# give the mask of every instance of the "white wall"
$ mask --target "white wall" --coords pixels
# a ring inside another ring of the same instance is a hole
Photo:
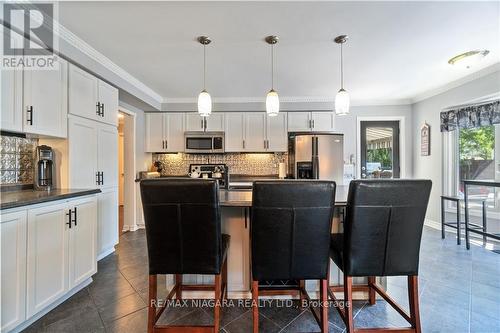
[[[442,162],[442,135],[440,132],[440,112],[447,107],[458,105],[496,93],[500,91],[500,71],[487,75],[463,84],[440,94],[423,100],[412,105],[413,125],[413,172],[414,178],[428,179],[432,180],[433,184],[432,190],[427,213],[427,218],[436,222],[440,221],[440,200],[439,198],[442,193],[442,181],[443,177]],[[420,127],[425,122],[431,125],[431,156],[420,156]]]
[[[413,174],[412,169],[412,124],[411,105],[378,105],[376,106],[352,106],[349,114],[345,116],[336,116],[335,121],[335,131],[344,134],[344,160],[347,161],[352,153],[356,157],[357,138],[357,117],[404,117],[405,127],[405,132],[404,137],[405,145],[401,147],[401,151],[405,150],[405,157],[404,170],[406,178],[410,178]],[[403,129],[401,129],[401,133],[403,133]]]

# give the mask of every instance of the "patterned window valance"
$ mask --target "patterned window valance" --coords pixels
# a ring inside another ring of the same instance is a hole
[[[485,103],[459,107],[441,112],[440,117],[440,124],[441,132],[452,131],[457,129],[472,128],[491,125],[500,123],[500,100],[497,100]]]

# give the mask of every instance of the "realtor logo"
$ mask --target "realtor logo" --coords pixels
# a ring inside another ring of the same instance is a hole
[[[1,66],[2,69],[55,69],[57,65],[57,57],[54,53],[57,40],[54,36],[55,3],[29,2],[7,2],[3,4],[3,13],[2,17],[3,23],[3,40],[2,44],[3,48]]]

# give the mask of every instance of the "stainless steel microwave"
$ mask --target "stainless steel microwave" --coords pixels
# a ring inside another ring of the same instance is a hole
[[[185,132],[185,153],[224,153],[224,132]]]

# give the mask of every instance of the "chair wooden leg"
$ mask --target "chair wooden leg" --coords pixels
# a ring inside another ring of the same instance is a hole
[[[177,300],[181,300],[182,298],[182,275],[180,274],[176,274],[175,277],[175,283],[177,288],[176,291],[176,298]]]
[[[258,297],[259,291],[258,286],[259,282],[254,280],[252,282],[252,300],[253,320],[253,333],[258,333],[259,331],[259,318],[258,301]]]
[[[347,333],[354,333],[353,313],[352,294],[352,277],[344,275],[344,300],[345,304],[344,305],[346,319],[345,317],[345,326],[346,324]]]
[[[328,333],[329,329],[328,318],[328,309],[329,311],[328,304],[328,280],[325,279],[320,281],[320,290],[321,312],[321,332],[324,333]]]
[[[375,295],[376,296],[375,291],[372,287],[373,283],[374,285],[376,281],[375,277],[371,276],[369,277],[368,277],[369,295],[369,303],[370,305],[374,305],[376,301]]]
[[[148,314],[148,333],[153,333],[154,331],[155,319],[156,315],[157,289],[157,275],[149,275],[149,291]]]
[[[221,289],[222,283],[221,274],[217,274],[219,275],[215,275],[215,296],[214,317],[214,332],[219,332],[220,326],[220,311],[222,298]]]
[[[305,289],[305,280],[299,280],[299,284],[300,292],[299,290],[300,300],[300,305],[298,305],[302,308],[304,303],[305,297],[304,292],[303,294],[302,290]]]
[[[415,333],[420,333],[421,329],[419,309],[419,305],[418,282],[418,276],[408,276],[408,287],[410,311],[410,315],[412,327],[415,328]]]
[[[224,295],[222,295],[222,298],[227,300],[228,288],[228,278],[227,263],[227,259],[224,261],[222,275],[223,273],[222,279],[224,287],[223,289],[224,291]]]

